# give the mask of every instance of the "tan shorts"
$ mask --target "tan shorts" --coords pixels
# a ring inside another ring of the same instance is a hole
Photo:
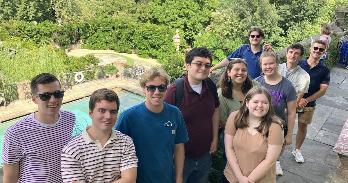
[[[313,116],[315,109],[315,107],[306,107],[304,108],[302,113],[298,113],[298,122],[301,123],[306,124],[310,124],[312,121]]]

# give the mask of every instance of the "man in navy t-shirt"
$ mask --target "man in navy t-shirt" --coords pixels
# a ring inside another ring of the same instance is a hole
[[[320,59],[327,47],[326,42],[319,40],[317,40],[312,43],[310,50],[310,54],[307,60],[303,60],[299,62],[300,67],[306,71],[310,76],[310,83],[308,93],[305,93],[303,97],[299,102],[299,106],[303,108],[303,113],[298,113],[298,130],[296,138],[296,148],[292,152],[295,158],[298,163],[303,163],[304,159],[302,155],[300,150],[306,136],[307,132],[307,127],[312,121],[313,116],[316,104],[316,100],[325,94],[329,85],[330,79],[330,72],[328,68],[324,64],[320,63]]]

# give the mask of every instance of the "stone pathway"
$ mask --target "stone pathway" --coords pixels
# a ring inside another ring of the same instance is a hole
[[[344,123],[348,116],[348,70],[340,68],[333,68],[331,71],[331,82],[327,93],[319,99],[312,124],[308,127],[308,133],[303,146],[302,153],[305,159],[305,163],[301,164],[296,163],[291,153],[293,147],[287,147],[280,160],[285,175],[277,178],[277,182],[284,183],[348,183],[348,167],[340,167],[341,163],[337,153],[333,152],[332,149],[340,133]],[[293,143],[295,143],[297,128],[297,123],[294,130]]]

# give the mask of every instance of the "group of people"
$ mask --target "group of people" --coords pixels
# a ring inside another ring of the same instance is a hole
[[[292,152],[297,162],[303,163],[304,159],[301,153],[301,148],[307,132],[307,126],[311,123],[315,107],[315,101],[326,92],[330,80],[328,68],[319,61],[327,46],[325,42],[318,40],[314,41],[310,48],[310,53],[308,59],[300,60],[304,52],[303,46],[295,43],[287,48],[286,63],[278,65],[278,59],[269,44],[262,45],[263,31],[258,28],[252,28],[248,34],[250,44],[243,45],[213,68],[211,51],[203,47],[194,48],[185,54],[185,75],[171,83],[168,74],[160,68],[151,68],[142,75],[140,84],[145,96],[145,101],[126,110],[117,119],[120,102],[116,93],[109,89],[100,89],[93,92],[89,102],[89,114],[93,123],[76,136],[76,119],[73,113],[60,110],[64,93],[58,80],[54,75],[47,73],[40,74],[31,80],[32,101],[39,107],[37,111],[24,117],[6,131],[3,148],[3,182],[88,182],[139,183],[207,183],[213,155],[218,150],[219,132],[224,128],[224,138],[219,144],[224,143],[226,162],[224,182],[254,183],[259,182],[275,182],[277,174],[283,174],[278,160],[284,145],[292,144],[292,136],[297,110],[298,116],[298,130],[296,138],[296,146]],[[218,83],[218,88],[208,76],[213,70],[227,66]]]

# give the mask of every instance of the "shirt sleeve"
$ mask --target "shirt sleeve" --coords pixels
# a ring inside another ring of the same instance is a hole
[[[282,145],[284,142],[284,133],[282,128],[280,124],[278,123],[273,122],[270,127],[268,137],[268,144],[273,145]]]
[[[310,81],[310,77],[308,73],[304,73],[306,74],[303,74],[303,76],[299,83],[300,87],[299,85],[299,92],[307,93],[309,88]]]
[[[177,109],[178,115],[177,114],[178,118],[176,133],[175,140],[175,144],[186,143],[189,139],[187,130],[184,120],[183,116],[179,109]]]
[[[242,53],[244,46],[243,44],[242,46],[237,49],[228,56],[227,58],[230,62],[233,58],[242,58]]]
[[[288,83],[288,87],[286,88],[288,88],[286,92],[287,92],[286,101],[287,102],[293,101],[297,99],[296,98],[297,94],[295,89],[293,85],[292,85],[290,81]]]
[[[219,113],[220,121],[224,123],[226,123],[226,119],[227,120],[229,114],[228,107],[225,97],[222,96],[221,91],[220,89],[218,93],[220,103],[219,108]]]
[[[137,167],[138,158],[137,160],[137,158],[134,144],[132,140],[129,136],[126,136],[127,145],[121,159],[120,171],[123,171],[132,168]]]
[[[119,131],[124,134],[129,135],[130,135],[127,126],[129,125],[128,122],[128,117],[127,113],[128,115],[127,111],[124,111],[120,116],[118,119],[114,129]]]
[[[80,161],[67,152],[67,148],[63,148],[63,150],[61,156],[61,170],[63,182],[68,182],[77,181],[82,182],[84,183],[85,181],[84,173],[83,172]]]
[[[225,130],[225,134],[228,134],[234,136],[236,132],[235,120],[234,119],[237,113],[238,112],[234,112],[233,114],[233,118],[232,119],[234,120],[228,120],[226,123]]]
[[[17,138],[17,136],[13,133],[12,128],[8,128],[6,132],[4,137],[3,150],[3,156],[2,156],[4,164],[14,164],[19,162],[23,157],[22,153],[22,149],[19,141]]]
[[[170,104],[175,105],[175,102],[174,95],[175,97],[176,87],[174,83],[170,85],[167,89],[165,97],[165,102],[169,103]]]
[[[327,70],[326,74],[323,79],[321,83],[321,84],[325,84],[329,85],[330,79],[330,72],[328,68],[326,68]]]

